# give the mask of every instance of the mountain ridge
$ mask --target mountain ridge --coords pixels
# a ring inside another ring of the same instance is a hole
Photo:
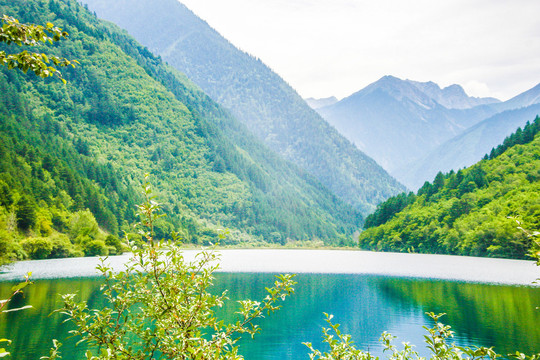
[[[316,110],[319,108],[332,105],[339,101],[338,100],[335,96],[330,96],[332,97],[322,98],[314,98],[312,97],[304,99],[306,102],[312,109]]]
[[[113,4],[100,0],[86,0],[87,5],[100,16],[125,28],[148,48],[154,50],[171,65],[183,72],[215,100],[227,108],[269,147],[317,178],[322,183],[341,198],[358,208],[365,214],[374,209],[375,204],[405,189],[373,160],[359,150],[324,120],[281,78],[258,59],[236,48],[183,5],[174,0],[147,1],[120,0]],[[139,22],[135,24],[130,20],[136,12]],[[167,15],[161,18],[154,15],[157,10]]]
[[[425,175],[418,171],[413,175],[413,169],[420,167],[424,168],[429,165],[419,165],[428,160],[430,153],[441,152],[447,141],[456,138],[477,124],[503,111],[524,107],[540,100],[540,85],[504,102],[491,98],[481,98],[469,97],[460,85],[451,85],[442,89],[433,82],[420,82],[409,80],[402,80],[393,76],[385,76],[335,104],[317,109],[319,113],[365,152],[377,161],[394,176],[410,188],[417,188],[423,181],[432,179],[433,170]],[[509,133],[507,129],[504,134],[497,137],[489,144],[493,147]],[[429,166],[435,168],[440,164],[435,161]],[[530,118],[527,113],[520,125]],[[448,169],[446,164],[441,164],[441,169]]]
[[[409,81],[399,79],[393,76],[386,76],[332,105],[317,110],[323,117],[363,151],[371,156],[394,176],[399,168],[422,158],[426,151],[433,149],[451,137],[456,135],[469,126],[468,122],[475,120],[473,116],[460,116],[464,111],[471,112],[475,110],[447,109],[426,94],[417,86]]]
[[[455,84],[450,85],[444,88],[442,88],[437,84],[431,81],[427,82],[421,82],[410,80],[405,80],[417,87],[433,99],[443,106],[449,109],[465,109],[474,107],[480,105],[487,105],[501,102],[498,99],[489,97],[485,98],[474,97],[468,96],[462,86]]]
[[[460,134],[448,140],[433,150],[422,160],[399,170],[399,177],[409,184],[412,189],[417,189],[427,180],[432,180],[439,171],[446,172],[452,170],[456,171],[462,168],[470,166],[478,161],[494,147],[501,142],[518,128],[526,125],[526,123],[540,114],[540,104],[535,104],[522,108],[502,111],[468,128]]]

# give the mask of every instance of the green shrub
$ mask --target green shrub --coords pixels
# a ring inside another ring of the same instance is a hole
[[[123,248],[122,243],[118,237],[113,235],[108,235],[105,239],[105,244],[108,246],[109,250],[109,255],[118,255],[123,253]]]
[[[51,258],[62,258],[73,257],[84,256],[84,253],[80,250],[76,249],[69,239],[67,235],[63,234],[54,234],[51,238],[53,245],[53,249],[50,255]]]
[[[432,318],[434,324],[432,328],[424,327],[428,334],[424,336],[426,346],[432,355],[429,359],[436,360],[472,360],[487,359],[494,360],[502,356],[496,353],[493,348],[479,347],[472,348],[456,346],[455,343],[449,343],[449,341],[455,335],[450,326],[440,323],[439,320],[444,314],[427,313],[428,316]],[[332,323],[332,315],[325,314],[328,328],[323,328],[323,342],[327,344],[330,348],[330,352],[323,352],[314,348],[310,342],[303,343],[311,350],[309,356],[310,360],[335,360],[339,359],[348,360],[378,360],[379,358],[374,356],[368,351],[357,349],[350,335],[341,333],[339,329],[339,324]],[[388,360],[422,360],[426,359],[413,350],[414,346],[404,341],[402,350],[398,349],[392,342],[396,337],[384,331],[379,341],[382,343],[384,348],[383,352],[388,355]],[[508,356],[521,360],[540,360],[540,353],[535,355],[530,356],[517,352]]]
[[[109,255],[109,252],[107,246],[104,241],[100,240],[90,240],[83,243],[82,244],[82,249],[86,257],[87,256],[105,256]]]
[[[6,264],[10,262],[12,247],[12,242],[9,238],[9,234],[8,232],[4,230],[0,230],[0,266]]]
[[[126,236],[130,244],[139,248],[143,246],[145,242],[144,241],[142,235],[137,233],[127,233]]]
[[[177,359],[242,359],[235,344],[243,333],[253,335],[260,330],[252,321],[278,309],[278,303],[291,293],[294,283],[290,275],[278,276],[273,288],[266,288],[268,295],[261,301],[244,300],[239,302],[238,320],[230,324],[218,319],[215,312],[227,300],[226,293],[215,295],[208,291],[213,282],[213,272],[218,268],[216,252],[202,251],[191,264],[183,259],[182,251],[172,242],[155,242],[152,230],[159,206],[150,200],[149,188],[145,186],[147,202],[139,207],[142,226],[146,226],[142,232],[147,241],[140,247],[133,247],[133,256],[138,261],[128,263],[124,271],[115,274],[103,261],[97,268],[105,276],[105,284],[101,288],[109,306],[101,309],[89,309],[86,302],[78,303],[74,294],[63,295],[64,307],[60,310],[75,326],[72,335],[81,339],[89,349],[85,357],[90,360],[107,359],[150,359],[159,354],[158,358]],[[58,344],[57,341],[49,356],[41,359],[58,359]],[[93,245],[101,241],[88,242]]]
[[[69,230],[69,234],[71,239],[75,239],[81,236],[86,236],[92,239],[96,239],[99,233],[99,227],[97,222],[93,214],[88,210],[80,211],[73,214],[70,221]]]
[[[48,258],[51,254],[54,246],[52,240],[45,238],[29,238],[21,242],[22,246],[24,250],[28,255],[32,259],[44,259]]]

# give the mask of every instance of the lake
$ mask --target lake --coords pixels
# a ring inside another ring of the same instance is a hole
[[[309,341],[321,349],[321,327],[325,325],[323,312],[331,313],[346,333],[351,333],[358,346],[380,355],[381,349],[377,339],[384,330],[397,336],[396,346],[405,340],[417,345],[418,352],[425,354],[422,326],[431,326],[430,320],[424,313],[428,311],[448,313],[442,320],[456,331],[455,341],[459,344],[493,346],[497,352],[504,354],[518,350],[525,353],[540,352],[540,312],[534,308],[540,305],[540,288],[531,285],[532,281],[540,276],[540,270],[530,261],[503,260],[450,256],[383,253],[355,251],[309,250],[222,250],[222,272],[217,274],[215,291],[229,290],[230,301],[220,314],[229,320],[236,309],[234,300],[248,298],[259,299],[264,296],[264,287],[273,284],[273,273],[293,272],[298,274],[295,294],[285,302],[282,310],[260,321],[262,332],[252,340],[241,341],[240,348],[246,359],[262,360],[293,359],[307,359],[307,349],[301,342]],[[0,318],[0,338],[7,337],[14,341],[10,348],[14,359],[37,359],[47,353],[53,338],[66,339],[68,328],[59,314],[47,316],[60,305],[56,294],[76,292],[93,307],[99,307],[102,301],[99,291],[101,279],[95,276],[96,258],[81,258],[22,262],[15,264],[0,274],[0,299],[8,295],[10,285],[27,271],[33,271],[35,282],[22,297],[15,299],[13,306],[32,304],[35,309],[5,314]],[[74,347],[75,339],[64,341],[63,359],[82,359],[83,348]],[[109,258],[115,268],[120,269],[130,255]],[[194,257],[195,251],[186,251],[186,258]]]

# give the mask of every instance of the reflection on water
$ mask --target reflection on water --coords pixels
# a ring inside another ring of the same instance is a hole
[[[540,352],[540,311],[534,309],[540,305],[540,290],[528,287],[517,287],[437,281],[421,281],[417,280],[397,281],[386,280],[380,283],[380,291],[388,298],[412,308],[419,308],[435,312],[444,312],[448,314],[443,320],[452,325],[458,338],[465,342],[480,343],[485,346],[494,346],[497,351],[504,354],[518,350],[525,353]]]
[[[365,275],[302,274],[297,276],[296,293],[284,303],[283,309],[260,321],[262,332],[253,340],[242,340],[240,348],[246,359],[262,360],[271,359],[298,359],[307,358],[307,349],[301,342],[309,341],[321,348],[321,328],[324,324],[323,312],[334,314],[336,322],[342,323],[342,330],[352,334],[355,341],[362,348],[380,352],[378,341],[380,334],[386,330],[399,337],[398,341],[409,341],[419,346],[417,350],[423,352],[422,339],[423,331],[422,326],[431,324],[423,312],[429,311],[449,313],[445,319],[457,332],[457,342],[463,345],[481,345],[494,346],[498,352],[505,353],[517,350],[528,353],[540,351],[540,311],[534,310],[540,303],[540,288],[472,284],[442,281],[397,278]],[[14,306],[30,303],[35,308],[27,311],[6,314],[0,320],[0,338],[9,337],[15,341],[10,347],[14,359],[36,359],[47,353],[53,338],[65,339],[69,330],[59,314],[47,315],[60,306],[57,293],[78,292],[82,299],[86,299],[91,307],[98,307],[103,303],[99,291],[100,280],[95,278],[40,280],[26,290],[25,297],[16,298]],[[260,299],[264,296],[264,287],[272,285],[274,279],[272,274],[217,273],[215,292],[227,289],[232,300],[219,312],[221,316],[232,321],[236,307],[234,300],[247,298]],[[83,349],[74,348],[75,339],[64,341],[64,359],[82,358]],[[0,298],[7,296],[11,284],[0,282]]]

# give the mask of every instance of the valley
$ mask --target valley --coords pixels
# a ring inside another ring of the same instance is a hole
[[[538,360],[540,337],[539,297],[540,257],[540,86],[515,78],[516,88],[531,88],[506,97],[486,95],[489,89],[468,67],[465,73],[444,68],[457,58],[470,59],[475,51],[454,54],[431,60],[446,82],[403,80],[404,70],[390,67],[395,55],[369,60],[385,69],[364,86],[358,72],[335,66],[353,55],[356,42],[381,36],[370,28],[358,37],[329,27],[337,13],[350,30],[361,25],[356,2],[276,1],[213,4],[239,23],[257,18],[257,9],[281,27],[265,45],[270,49],[298,18],[299,28],[286,41],[301,49],[328,44],[328,37],[342,46],[332,61],[321,54],[305,61],[299,74],[311,69],[312,89],[299,91],[278,69],[221,34],[223,23],[205,20],[204,4],[171,0],[0,0],[3,17],[0,37],[0,129],[0,357],[23,359],[244,359],[254,360],[381,358],[493,359],[513,352],[521,360]],[[357,80],[359,91],[338,99],[346,87],[319,90],[331,78]],[[379,30],[399,31],[404,42],[410,40],[400,21],[386,24],[400,5],[393,1]],[[419,74],[427,55],[418,53],[411,76]],[[392,334],[417,345],[391,346]],[[369,59],[376,48],[367,44],[361,55]],[[254,35],[263,28],[251,25],[241,30]],[[412,29],[424,12],[417,12],[407,27]],[[496,67],[486,65],[478,74],[484,75]],[[297,61],[289,51],[282,58]],[[320,72],[321,60],[329,71]]]

